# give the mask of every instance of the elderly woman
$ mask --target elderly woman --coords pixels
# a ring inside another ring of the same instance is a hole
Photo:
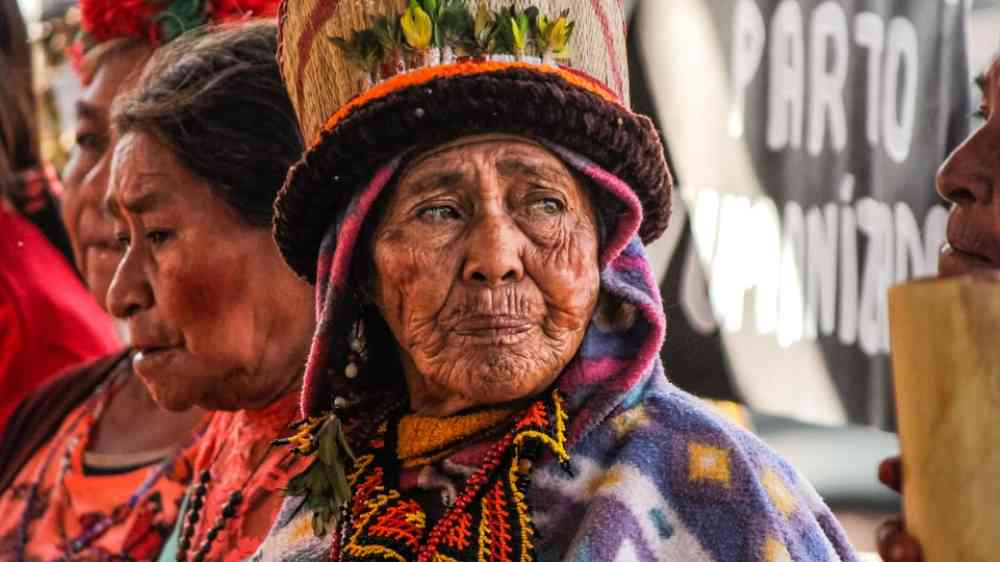
[[[976,82],[981,91],[983,101],[979,112],[985,123],[968,138],[948,159],[939,171],[937,179],[937,191],[952,207],[949,223],[947,243],[939,257],[939,268],[942,278],[976,274],[1000,279],[1000,199],[997,195],[1000,188],[1000,168],[996,156],[1000,140],[1000,54],[990,67]],[[921,562],[923,558],[921,547],[915,537],[906,533],[901,520],[892,520],[879,529],[879,551],[885,562]],[[887,461],[880,467],[879,477],[888,486],[898,491],[902,489],[902,468],[899,458]]]
[[[116,349],[105,349],[103,358],[78,366],[19,406],[0,444],[0,560],[106,559],[113,555],[134,561],[155,560],[176,522],[180,503],[192,478],[193,446],[204,428],[205,412],[195,407],[173,412],[159,408],[133,367],[133,351],[115,342]],[[110,321],[94,300],[103,305],[122,251],[115,239],[111,218],[103,206],[117,136],[111,128],[111,104],[117,95],[132,88],[153,50],[175,38],[180,30],[173,19],[168,27],[150,9],[165,10],[169,5],[82,0],[82,33],[76,50],[84,89],[77,103],[77,140],[64,173],[66,185],[62,210],[78,267],[91,292],[89,316],[110,326]],[[230,18],[235,5],[245,6],[241,19],[264,3],[243,0],[199,12],[183,25],[188,26]],[[49,329],[46,352],[74,343],[64,333]],[[285,166],[301,147],[295,139],[287,148]],[[289,136],[273,138],[274,145],[298,138],[290,121]],[[276,81],[270,90],[276,99],[287,98]],[[86,304],[87,298],[67,292],[65,296]],[[38,265],[43,272],[57,265],[51,261]],[[273,186],[279,185],[284,172],[273,175]],[[270,208],[270,201],[256,204],[266,213]],[[264,142],[263,147],[279,154],[281,150]],[[136,431],[136,419],[142,419],[142,431]]]
[[[641,244],[661,234],[668,218],[669,179],[658,137],[649,121],[627,110],[622,5],[615,1],[548,0],[525,10],[500,0],[482,3],[477,12],[460,1],[299,2],[282,4],[280,56],[283,74],[310,149],[289,176],[277,203],[276,237],[286,259],[300,275],[317,282],[319,321],[303,393],[304,424],[290,444],[313,464],[290,484],[288,501],[255,560],[516,560],[853,561],[854,556],[835,520],[808,483],[754,437],[716,417],[666,380],[658,354],[665,331],[663,308]]]
[[[147,65],[136,89],[117,101],[112,117],[119,138],[114,154],[106,203],[114,216],[116,237],[125,249],[108,293],[111,314],[127,322],[135,349],[134,368],[160,406],[176,411],[196,405],[217,412],[201,440],[195,464],[195,483],[189,496],[190,514],[179,519],[180,540],[165,549],[165,560],[236,560],[254,552],[281,504],[280,494],[296,461],[282,449],[269,446],[272,440],[285,436],[296,415],[297,398],[314,321],[310,305],[311,289],[285,266],[270,234],[274,199],[285,173],[302,146],[292,106],[283,88],[275,59],[276,28],[273,22],[259,22],[192,32],[159,49]]]

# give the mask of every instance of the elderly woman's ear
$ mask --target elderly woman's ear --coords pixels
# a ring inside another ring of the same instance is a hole
[[[601,290],[594,316],[594,322],[598,328],[606,332],[622,332],[632,327],[636,319],[636,310],[634,306],[623,299],[606,291]]]

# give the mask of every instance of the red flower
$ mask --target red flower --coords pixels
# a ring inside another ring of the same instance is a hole
[[[148,0],[82,0],[80,4],[81,14],[81,25],[84,31],[90,35],[98,42],[102,42],[112,39],[128,37],[143,38],[155,43],[157,36],[156,26],[152,20],[152,15],[156,12],[157,4]]]
[[[280,0],[210,0],[208,12],[213,22],[223,22],[236,21],[249,18],[268,18],[276,16]]]

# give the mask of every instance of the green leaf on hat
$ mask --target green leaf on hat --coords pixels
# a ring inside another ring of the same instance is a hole
[[[469,9],[468,0],[409,0],[408,8],[400,15],[372,17],[368,29],[354,30],[349,38],[329,39],[342,50],[349,61],[371,73],[389,58],[399,56],[401,49],[423,51],[431,47],[442,49],[460,49],[473,54],[495,54],[553,56],[557,59],[570,58],[569,44],[575,29],[575,23],[569,20],[569,10],[564,10],[555,19],[543,13],[534,5],[521,10],[513,5],[493,11],[481,0],[474,13]],[[200,0],[177,0],[181,2],[196,2]],[[455,60],[451,57],[431,60]]]
[[[516,40],[515,35],[516,19],[515,21],[516,12],[514,8],[501,8],[497,15],[496,24],[496,30],[491,47],[491,52],[495,54],[515,54],[515,44]]]
[[[497,15],[488,8],[483,1],[479,5],[474,18],[474,33],[476,42],[480,51],[487,52],[491,50],[495,35],[497,31]]]
[[[468,9],[464,0],[445,0],[442,7],[438,23],[444,41],[449,44],[471,50],[475,50],[477,44],[475,28],[476,24],[475,19]]]
[[[384,16],[380,16],[373,19],[371,28],[379,42],[385,54],[396,54],[404,47],[403,40],[402,30],[398,19]]]
[[[339,37],[329,37],[330,41],[344,52],[346,58],[367,72],[372,72],[385,55],[383,44],[377,32],[373,29],[353,30],[350,40]]]
[[[439,17],[439,12],[440,4],[438,0],[422,0],[422,4],[423,8],[432,19]]]
[[[162,11],[154,16],[153,20],[159,28],[160,40],[164,42],[169,42],[187,31],[194,29],[206,23],[207,17],[203,0],[175,0]]]

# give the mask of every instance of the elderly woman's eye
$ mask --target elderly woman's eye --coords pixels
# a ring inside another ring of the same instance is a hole
[[[152,230],[147,234],[146,238],[149,242],[155,246],[161,245],[167,241],[170,237],[170,232],[166,230]]]
[[[115,234],[115,242],[120,249],[124,250],[129,248],[131,242],[130,237],[128,233],[121,232]]]
[[[461,214],[456,208],[449,206],[436,206],[424,208],[418,212],[418,217],[422,220],[433,222],[437,222],[449,220],[457,220],[461,218]]]
[[[552,216],[562,214],[566,209],[566,205],[561,200],[554,198],[544,198],[530,204],[530,211]]]
[[[95,133],[78,132],[76,136],[76,144],[80,149],[91,152],[100,152],[104,150],[107,144],[106,137]]]

